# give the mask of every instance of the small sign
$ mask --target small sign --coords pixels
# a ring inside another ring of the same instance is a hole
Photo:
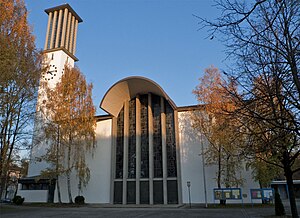
[[[269,201],[273,201],[273,194],[274,190],[270,188],[264,188],[262,189],[251,189],[250,191],[251,195],[251,199],[263,199]]]
[[[214,199],[217,200],[223,200],[227,199],[232,200],[238,200],[242,199],[241,190],[240,188],[215,188],[214,191]]]
[[[262,190],[258,189],[252,189],[251,192],[251,198],[254,199],[262,199]]]
[[[222,190],[214,190],[214,196],[215,200],[219,200],[223,199]]]

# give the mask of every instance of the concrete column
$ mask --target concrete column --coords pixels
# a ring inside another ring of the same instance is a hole
[[[59,46],[63,47],[65,46],[66,34],[67,23],[68,17],[68,10],[69,9],[65,8],[64,13],[63,24],[62,28],[61,45]]]
[[[176,150],[176,160],[177,176],[177,180],[178,198],[178,204],[182,204],[183,200],[182,199],[182,192],[181,169],[181,164],[180,151],[179,134],[179,129],[178,116],[178,112],[176,111],[174,111],[174,118],[175,132]]]
[[[72,16],[71,26],[70,37],[69,50],[72,54],[73,48],[74,33],[75,20],[75,16]]]
[[[165,108],[164,99],[163,97],[159,98],[161,99],[160,104],[161,102],[161,126],[162,144],[162,155],[163,173],[163,194],[164,204],[166,204],[168,203],[167,196],[167,157],[166,138],[166,119]]]
[[[69,47],[69,42],[70,38],[69,40],[70,34],[71,23],[71,19],[72,15],[70,11],[68,14],[68,17],[67,28],[66,32],[65,47],[68,51]]]
[[[74,38],[73,45],[73,49],[72,54],[75,55],[76,49],[76,45],[77,35],[78,25],[78,21],[76,18],[75,23]]]
[[[56,48],[60,47],[59,44],[59,40],[61,36],[61,30],[60,32],[61,28],[61,22],[62,18],[63,10],[59,10],[58,23],[56,33],[55,49]]]
[[[116,151],[117,133],[117,119],[118,118],[114,117],[112,119],[112,130],[111,128],[112,134],[112,138],[111,155],[111,178],[110,195],[110,203],[113,204],[114,202],[114,184],[115,174],[116,156]]]
[[[128,168],[128,153],[129,135],[129,102],[126,100],[124,103],[124,143],[123,163],[123,197],[122,202],[123,204],[127,204],[127,186]]]
[[[54,11],[53,21],[52,24],[52,28],[50,42],[50,49],[52,49],[54,45],[55,41],[54,43],[54,38],[56,29],[57,15],[57,11]]]
[[[148,95],[148,122],[149,140],[149,203],[152,204],[154,203],[153,196],[153,184],[154,170],[153,151],[153,121],[152,102],[152,97],[150,92]]]
[[[141,107],[140,98],[138,95],[136,98],[136,204],[140,204],[140,183],[141,165]]]
[[[48,49],[48,45],[49,35],[52,18],[53,13],[51,12],[50,11],[48,18],[47,30],[46,35],[46,39],[44,47],[44,50],[47,50]]]

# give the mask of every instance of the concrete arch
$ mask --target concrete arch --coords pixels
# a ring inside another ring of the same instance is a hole
[[[175,111],[176,107],[175,104],[161,87],[155,82],[147,78],[138,76],[131,76],[133,77],[128,77],[121,80],[115,83],[105,94],[100,104],[100,108],[113,116],[117,117],[119,113],[123,106],[124,101],[128,101],[134,97],[138,94],[143,94],[152,93],[165,98],[170,104]]]

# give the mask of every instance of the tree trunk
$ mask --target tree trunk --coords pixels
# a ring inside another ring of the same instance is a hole
[[[62,203],[61,198],[60,185],[59,184],[58,177],[59,179],[58,175],[56,179],[57,187],[58,201],[60,204]]]
[[[67,167],[68,165],[67,174],[67,183],[68,191],[69,203],[73,203],[71,191],[70,177],[71,167],[71,146],[69,143],[68,148],[68,154]]]
[[[286,165],[284,169],[285,173],[286,181],[287,179],[288,190],[290,205],[291,210],[293,218],[298,218],[298,213],[296,204],[294,188],[292,175],[293,175],[292,171],[289,165]]]
[[[6,196],[4,196],[6,184],[5,183],[6,179],[4,175],[1,175],[1,182],[0,187],[1,185],[0,190],[0,200]]]
[[[221,150],[219,146],[218,155],[218,167],[217,182],[218,188],[221,188]]]
[[[218,155],[218,173],[217,180],[218,188],[221,188],[221,169],[222,171],[221,166],[222,168],[221,163],[221,146],[219,146]],[[224,199],[220,199],[220,205],[224,205],[226,204],[226,200]]]
[[[58,133],[57,138],[57,142],[56,146],[57,144],[56,151],[56,173],[57,177],[56,175],[57,187],[58,199],[59,203],[62,203],[61,198],[60,188],[59,181],[59,151],[60,145],[59,147],[60,143],[60,130],[58,125],[57,135]]]

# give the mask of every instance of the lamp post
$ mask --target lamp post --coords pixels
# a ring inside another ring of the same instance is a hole
[[[203,134],[201,134],[201,143],[202,157],[202,161],[203,177],[204,190],[205,202],[205,208],[209,207],[208,206],[207,201],[207,196],[206,181],[205,166],[205,160],[204,151],[203,138]]]
[[[189,181],[187,181],[188,192],[189,196],[189,208],[191,208],[191,199],[190,190],[191,182]]]

